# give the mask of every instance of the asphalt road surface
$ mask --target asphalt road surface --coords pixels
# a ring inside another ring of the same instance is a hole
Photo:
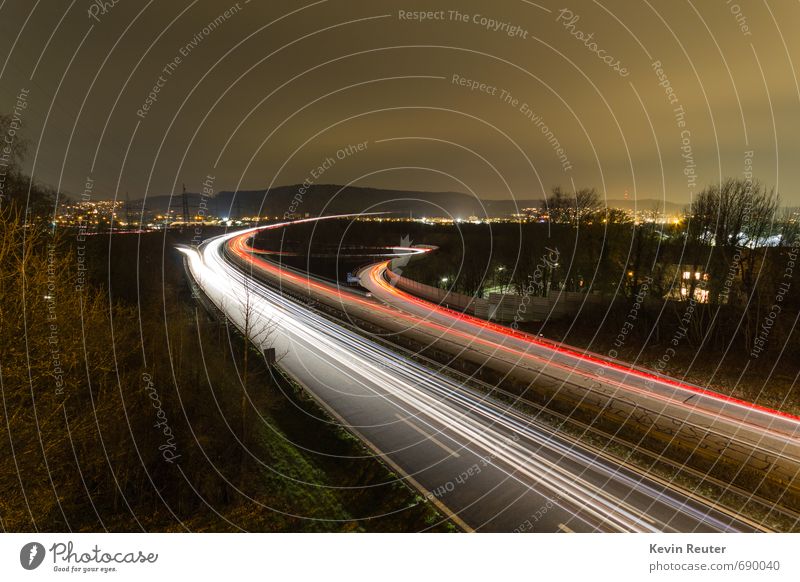
[[[308,390],[347,429],[356,434],[405,479],[465,530],[559,532],[615,531],[701,532],[757,530],[755,524],[714,508],[697,498],[599,455],[523,415],[459,384],[331,321],[245,273],[241,265],[226,259],[225,247],[244,233],[238,232],[211,239],[197,251],[185,249],[190,274],[209,299],[261,347],[274,347],[282,357],[279,365]]]

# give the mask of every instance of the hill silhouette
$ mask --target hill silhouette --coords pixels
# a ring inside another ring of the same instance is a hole
[[[312,185],[305,188],[298,184],[264,190],[220,191],[213,196],[204,198],[209,215],[227,216],[233,219],[248,216],[282,216],[287,212],[303,216],[374,212],[387,212],[395,216],[467,218],[471,216],[482,218],[507,216],[519,212],[522,208],[543,206],[542,198],[526,198],[515,200],[480,199],[460,192],[439,192],[386,189],[328,184]],[[179,214],[182,210],[181,194],[151,196],[144,200],[131,201],[132,209],[139,211],[144,204],[146,212],[165,213],[169,208]],[[646,210],[666,208],[668,212],[679,211],[683,205],[652,199],[634,200],[607,200],[610,207]],[[202,196],[197,193],[188,193],[190,211],[194,213],[200,207]]]

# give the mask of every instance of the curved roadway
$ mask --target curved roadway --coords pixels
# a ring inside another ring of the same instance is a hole
[[[198,251],[185,249],[190,274],[209,299],[243,330],[247,318],[251,340],[260,347],[274,347],[283,357],[280,364],[347,428],[364,440],[381,457],[463,529],[485,531],[537,531],[556,532],[605,531],[666,532],[754,531],[759,526],[708,505],[702,500],[610,460],[510,409],[331,321],[246,273],[250,268],[269,279],[278,269],[281,283],[325,288],[324,284],[285,271],[246,252],[246,241],[256,228],[207,240]],[[365,309],[386,309],[375,300],[328,285],[326,290],[348,303],[366,302]]]

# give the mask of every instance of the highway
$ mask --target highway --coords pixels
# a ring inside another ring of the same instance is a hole
[[[753,491],[753,481],[791,493],[783,496],[791,518],[797,520],[795,500],[800,496],[800,419],[722,395],[663,376],[549,342],[418,299],[392,286],[384,275],[389,261],[382,261],[360,270],[361,285],[371,291],[371,298],[359,295],[337,285],[315,279],[304,273],[293,273],[255,255],[249,245],[250,233],[239,234],[229,240],[228,249],[232,257],[289,292],[309,297],[336,309],[355,321],[369,322],[385,330],[390,339],[401,336],[448,354],[452,363],[467,362],[492,370],[504,378],[530,386],[538,404],[551,409],[557,406],[573,418],[582,413],[581,422],[593,425],[601,418],[608,423],[640,431],[631,439],[657,439],[662,447],[678,444],[705,464],[700,470],[724,464],[728,472],[751,475],[746,490]],[[429,251],[429,247],[397,248],[398,251],[421,253]]]
[[[247,253],[246,262],[230,259],[243,251],[243,245],[254,229],[224,235],[205,242],[198,250],[184,249],[188,267],[197,286],[222,311],[260,347],[274,347],[282,358],[279,365],[309,391],[336,420],[359,437],[405,480],[438,506],[441,511],[466,531],[588,532],[593,531],[650,532],[757,531],[756,525],[709,506],[704,501],[607,459],[498,402],[492,400],[435,371],[422,366],[326,318],[259,279],[275,268]],[[381,308],[378,300],[337,290],[347,302],[368,301],[373,309]],[[296,274],[283,272],[281,282],[294,281]],[[249,276],[248,268],[258,269],[259,277]],[[305,286],[324,284],[303,280]]]
[[[460,357],[470,353],[482,361],[504,362],[503,370],[513,369],[513,374],[519,376],[528,371],[525,377],[540,382],[543,375],[565,383],[586,384],[634,399],[658,415],[681,420],[761,449],[776,458],[784,458],[795,467],[791,476],[796,478],[800,460],[800,418],[758,406],[645,370],[633,368],[607,358],[550,342],[422,300],[400,290],[391,284],[386,272],[390,261],[381,261],[360,271],[361,284],[371,292],[373,297],[408,316],[406,333],[423,330],[434,341],[445,340],[454,347],[453,353]]]

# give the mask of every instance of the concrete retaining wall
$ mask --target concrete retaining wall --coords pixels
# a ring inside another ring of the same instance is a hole
[[[600,297],[573,292],[555,292],[546,297],[491,293],[487,299],[474,297],[421,283],[395,273],[388,268],[386,272],[391,284],[399,289],[422,299],[484,319],[505,323],[514,321],[521,322],[541,321],[575,314],[584,301],[593,303],[599,301]]]
[[[386,273],[391,284],[399,289],[415,296],[441,305],[479,317],[478,313],[485,313],[488,307],[488,302],[484,299],[470,296],[427,285],[399,275],[388,269]]]

